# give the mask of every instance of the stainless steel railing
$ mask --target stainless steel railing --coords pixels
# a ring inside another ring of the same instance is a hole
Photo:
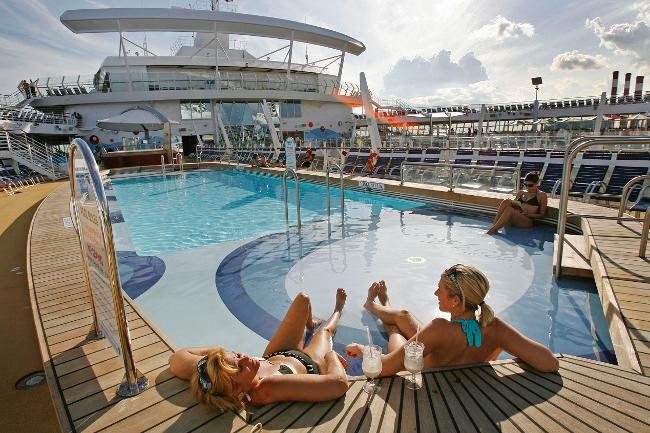
[[[650,213],[646,209],[645,215],[644,222],[642,230],[640,245],[639,252],[639,258],[646,258],[646,250],[648,239],[648,234],[650,227]]]
[[[299,233],[301,229],[300,199],[300,190],[299,179],[296,171],[291,168],[286,168],[283,174],[283,190],[285,210],[285,220],[288,226],[289,225],[288,206],[287,183],[287,175],[290,174],[292,175],[295,181],[296,187],[296,201],[297,223]]]
[[[327,167],[326,172],[326,202],[328,221],[331,215],[330,198],[330,175],[333,169],[334,170],[338,171],[340,178],[340,194],[341,220],[343,224],[344,218],[344,176],[343,171],[339,165],[334,162]]]
[[[161,171],[163,176],[166,176],[166,172],[165,159],[164,155],[161,155]]]
[[[404,186],[404,166],[420,166],[432,168],[435,167],[441,167],[448,168],[448,186],[450,193],[455,188],[458,177],[455,174],[455,169],[478,169],[484,171],[502,171],[511,172],[516,175],[514,191],[515,193],[520,190],[521,175],[520,168],[516,167],[485,166],[483,165],[456,164],[442,163],[429,163],[404,161],[400,165],[400,185]]]
[[[561,185],[561,191],[559,207],[558,224],[557,232],[558,236],[558,246],[555,252],[555,266],[554,275],[557,279],[561,274],[561,266],[568,211],[568,201],[570,186],[570,179],[572,163],[578,153],[589,147],[596,145],[610,146],[632,144],[642,144],[646,145],[650,144],[650,136],[638,137],[599,136],[597,137],[581,137],[573,141],[567,148],[565,152]]]
[[[624,187],[621,196],[621,202],[620,204],[617,219],[618,217],[618,224],[622,224],[622,218],[626,208],[629,197],[632,192],[633,185],[638,185],[639,182],[648,179],[650,179],[650,175],[642,175],[634,178],[627,182]]]

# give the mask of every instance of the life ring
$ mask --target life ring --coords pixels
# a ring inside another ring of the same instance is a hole
[[[96,135],[91,135],[89,138],[90,143],[95,145],[98,144],[99,144],[100,140],[98,136]]]

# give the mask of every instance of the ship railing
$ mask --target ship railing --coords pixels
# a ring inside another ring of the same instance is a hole
[[[507,167],[461,164],[413,162],[403,161],[400,165],[400,185],[409,180],[421,183],[448,187],[449,193],[456,187],[486,191],[508,193],[515,193],[519,191],[521,178],[519,167]]]
[[[42,98],[60,96],[82,95],[92,93],[125,92],[131,91],[214,90],[292,91],[356,97],[360,96],[360,90],[357,84],[344,82],[339,83],[334,79],[322,77],[315,79],[306,79],[295,75],[289,79],[283,75],[263,73],[246,73],[220,72],[217,78],[183,73],[121,73],[105,74],[100,78],[89,75],[83,75],[40,78],[34,81],[34,92],[30,97]],[[3,95],[3,106],[15,106],[27,97],[19,91],[11,95]]]

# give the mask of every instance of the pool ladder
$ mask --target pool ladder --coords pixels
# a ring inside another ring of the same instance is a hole
[[[330,174],[333,172],[338,172],[340,177],[340,187],[341,195],[340,199],[341,215],[341,222],[343,225],[344,217],[344,177],[343,171],[339,165],[335,163],[331,163],[327,168],[326,173],[326,202],[328,221],[329,221],[331,215],[330,196]]]
[[[287,181],[287,175],[290,174],[292,175],[295,181],[296,187],[296,201],[297,223],[298,233],[301,229],[300,199],[300,190],[299,179],[295,170],[291,168],[286,168],[283,174],[283,188],[285,211],[285,220],[288,226],[289,225],[288,206]]]

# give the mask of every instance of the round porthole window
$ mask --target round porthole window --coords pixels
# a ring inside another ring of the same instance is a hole
[[[46,381],[45,375],[43,371],[38,371],[29,374],[23,377],[16,382],[15,388],[19,390],[27,390],[38,386],[42,384]]]

